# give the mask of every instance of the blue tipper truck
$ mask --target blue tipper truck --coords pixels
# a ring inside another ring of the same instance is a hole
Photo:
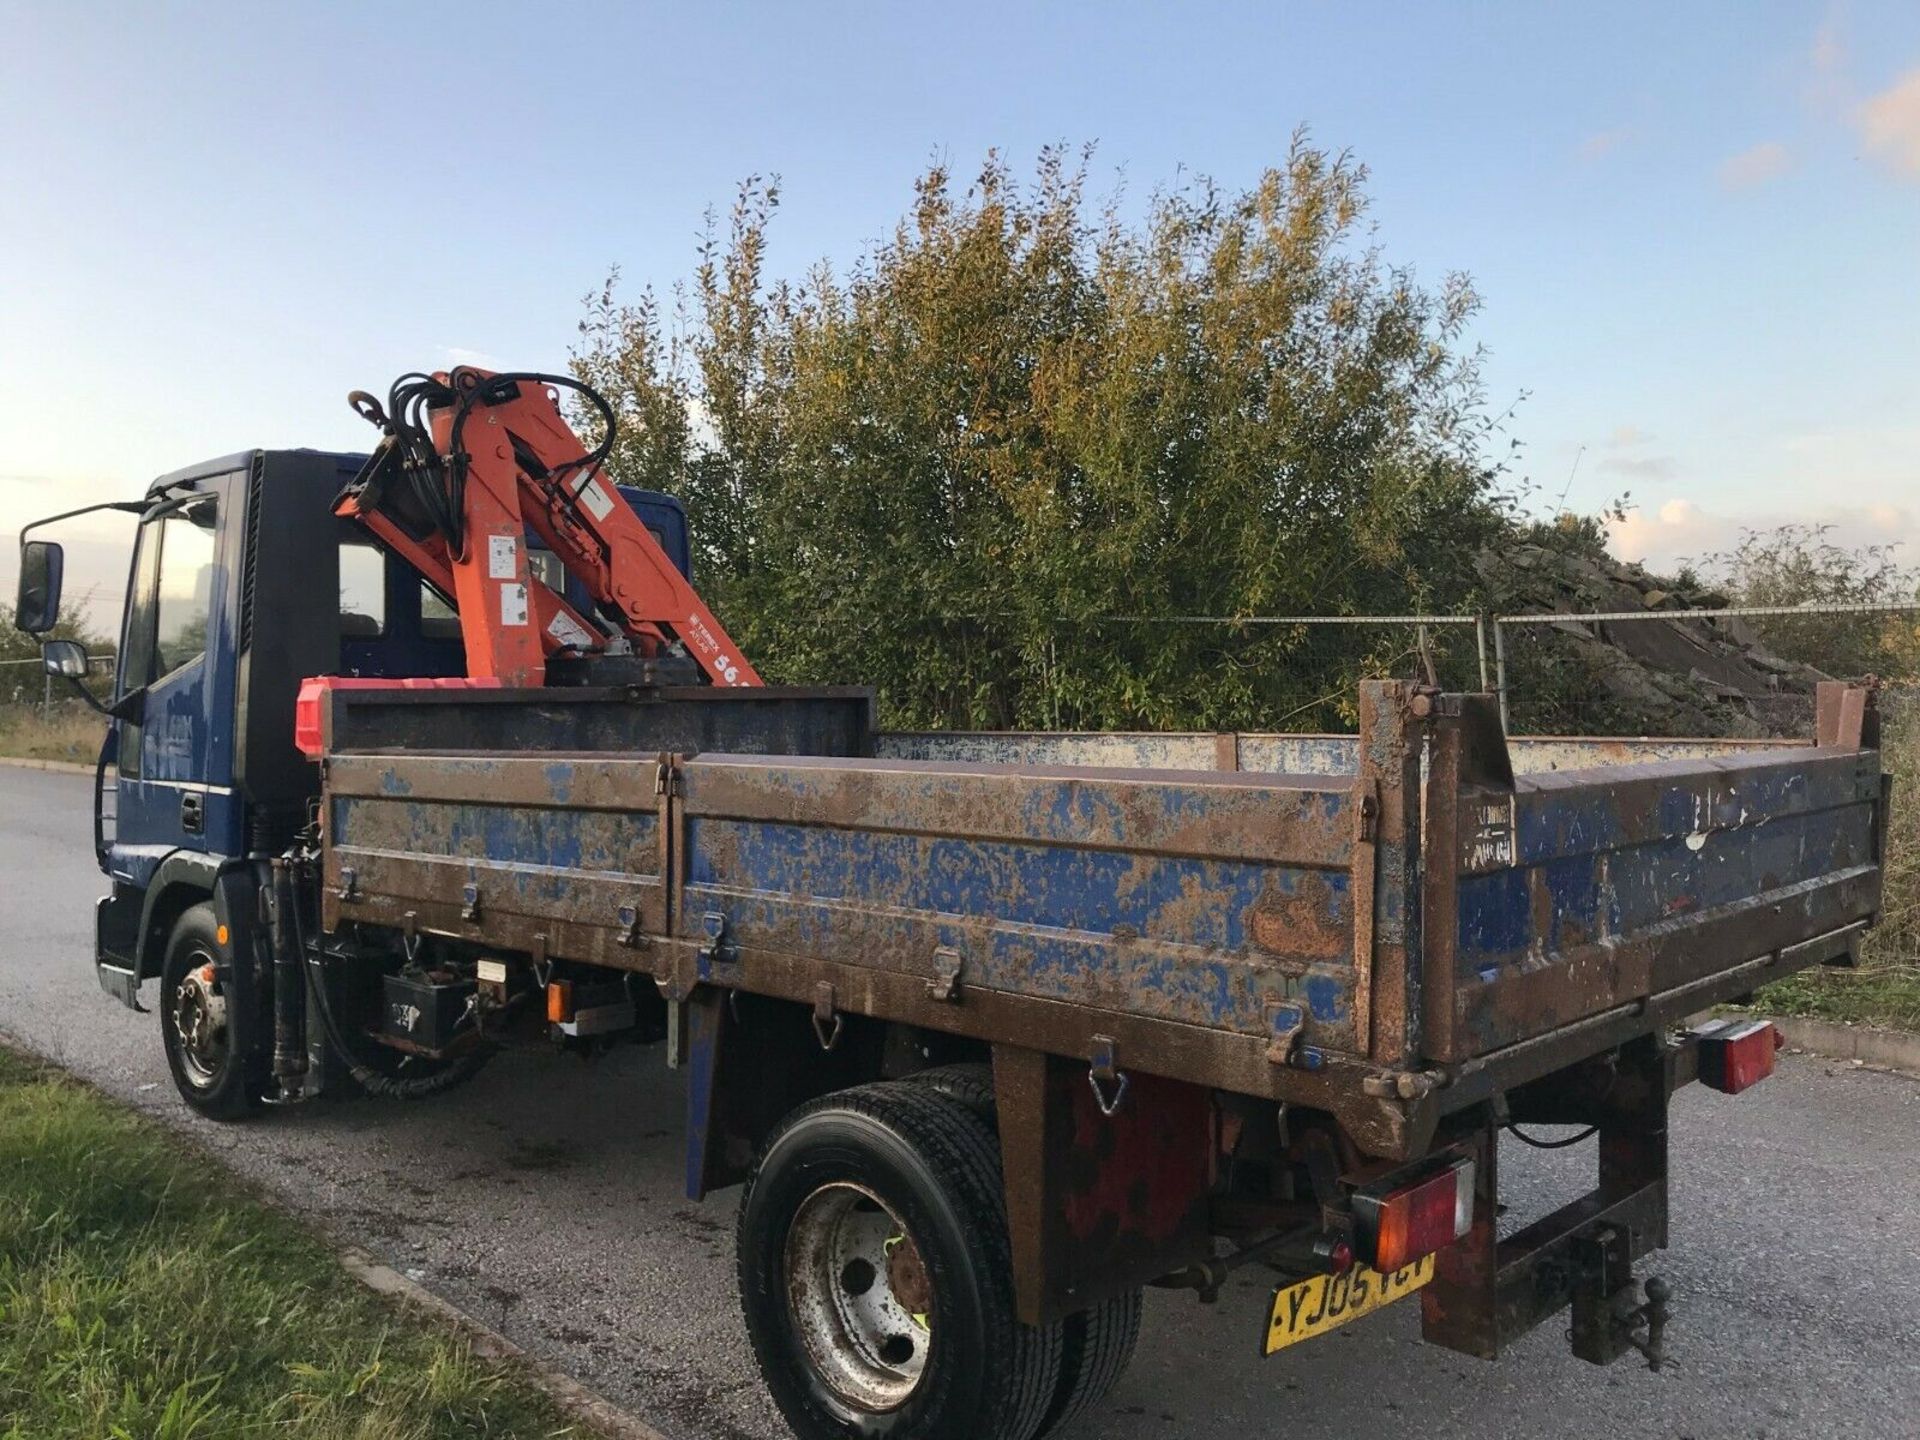
[[[126,1005],[153,994],[169,1063],[186,1102],[221,1119],[294,1104],[339,1086],[415,1100],[449,1089],[505,1047],[656,1044],[688,1072],[686,1183],[692,1197],[740,1185],[739,1276],[746,1325],[768,1386],[796,1435],[1026,1440],[1070,1424],[1110,1388],[1136,1344],[1144,1284],[1218,1295],[1228,1274],[1253,1263],[1277,1273],[1271,1303],[1246,1317],[1249,1349],[1270,1354],[1386,1304],[1417,1296],[1427,1340],[1488,1359],[1562,1311],[1581,1358],[1663,1357],[1672,1296],[1633,1267],[1668,1241],[1668,1100],[1696,1079],[1733,1095],[1771,1071],[1776,1035],[1763,1021],[1687,1021],[1803,966],[1849,963],[1879,907],[1887,799],[1870,692],[1824,686],[1807,743],[1532,740],[1505,737],[1490,699],[1386,681],[1361,686],[1357,736],[880,733],[865,690],[642,685],[492,691],[458,684],[463,656],[443,597],[333,516],[329,502],[362,457],[269,450],[170,474],[125,508],[139,517],[97,797],[100,983]],[[1592,1131],[1593,1187],[1525,1229],[1499,1234],[1498,1141],[1549,1125]],[[20,620],[43,633],[58,615],[59,547],[24,541]],[[685,517],[667,496],[625,495],[684,570]],[[85,670],[72,642],[50,641],[51,669]]]

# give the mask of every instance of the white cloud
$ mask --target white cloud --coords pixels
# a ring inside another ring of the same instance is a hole
[[[1623,424],[1616,427],[1609,435],[1604,443],[1608,448],[1619,449],[1635,447],[1649,442],[1654,437],[1630,424]]]
[[[1792,153],[1781,142],[1769,141],[1757,144],[1727,159],[1719,168],[1719,182],[1726,190],[1742,190],[1756,187],[1780,176],[1793,167]]]
[[[1705,509],[1690,499],[1677,496],[1652,507],[1632,510],[1624,519],[1609,523],[1611,549],[1622,559],[1641,561],[1656,573],[1671,572],[1682,563],[1734,547],[1744,531],[1764,531],[1789,523],[1829,526],[1832,543],[1851,548],[1874,544],[1897,544],[1896,558],[1908,563],[1920,562],[1920,511],[1892,504],[1838,507],[1792,513],[1745,513],[1730,516]]]
[[[1852,84],[1849,74],[1849,55],[1844,32],[1842,7],[1837,3],[1829,6],[1827,17],[1816,31],[1807,55],[1807,77],[1803,86],[1803,99],[1814,115],[1829,119],[1844,117],[1851,106]]]
[[[1920,66],[1908,71],[1883,92],[1870,98],[1859,107],[1856,118],[1866,149],[1895,173],[1909,179],[1920,180]]]
[[[1811,68],[1817,77],[1831,76],[1839,72],[1844,65],[1846,57],[1838,17],[1830,14],[1816,32],[1809,56]]]
[[[1625,456],[1617,455],[1607,457],[1601,461],[1598,468],[1603,472],[1618,474],[1641,480],[1655,480],[1671,478],[1677,472],[1677,464],[1673,457],[1665,455]]]
[[[1632,130],[1624,126],[1594,133],[1581,141],[1577,150],[1579,158],[1585,161],[1595,161],[1611,153],[1631,138]]]

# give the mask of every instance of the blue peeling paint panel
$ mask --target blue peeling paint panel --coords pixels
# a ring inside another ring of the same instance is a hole
[[[763,893],[804,895],[944,915],[989,915],[1008,923],[1108,934],[1126,926],[1139,935],[1212,949],[1240,950],[1249,943],[1248,924],[1255,907],[1293,899],[1308,882],[1309,872],[1264,865],[1129,854],[1100,850],[701,818],[688,825],[688,882]],[[1346,874],[1313,875],[1325,892],[1324,923],[1349,924]]]

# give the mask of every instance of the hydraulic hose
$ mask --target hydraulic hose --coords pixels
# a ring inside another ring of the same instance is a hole
[[[283,856],[272,859],[270,873],[272,906],[270,940],[272,955],[272,1004],[274,1027],[272,1073],[285,1092],[289,1082],[307,1070],[302,1003],[304,976],[301,964],[290,862]]]
[[[336,1053],[346,1061],[349,1073],[369,1094],[397,1100],[423,1099],[439,1094],[471,1078],[493,1057],[493,1048],[483,1043],[434,1072],[418,1077],[403,1078],[384,1075],[365,1063],[351,1047],[333,1011],[326,972],[316,950],[307,945],[297,908],[292,913],[296,943],[310,970],[310,990],[314,998],[324,1034]]]

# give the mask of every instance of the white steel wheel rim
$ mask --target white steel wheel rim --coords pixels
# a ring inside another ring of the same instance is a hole
[[[931,1285],[919,1249],[893,1211],[872,1191],[850,1182],[834,1182],[815,1189],[801,1204],[788,1231],[784,1257],[788,1305],[794,1329],[817,1375],[840,1400],[869,1413],[894,1409],[911,1397],[921,1380],[930,1344]]]
[[[172,998],[172,1014],[182,1066],[196,1089],[208,1089],[217,1078],[226,1058],[227,1020],[225,998],[216,991],[212,959],[196,949],[193,964],[182,977]]]

